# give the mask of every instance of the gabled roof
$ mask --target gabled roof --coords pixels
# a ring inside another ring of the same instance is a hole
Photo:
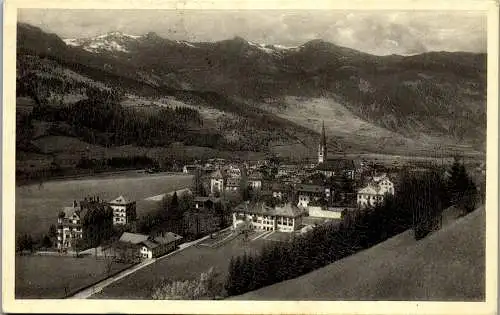
[[[376,183],[381,181],[384,180],[389,180],[390,182],[390,179],[387,174],[384,173],[384,174],[378,176],[374,176],[372,177],[372,181],[376,182]]]
[[[318,193],[322,193],[325,191],[325,187],[321,185],[305,184],[298,184],[296,187],[296,191],[301,192]]]
[[[67,207],[63,207],[62,212],[64,212],[65,216],[65,218],[69,218],[72,217],[75,212],[79,212],[81,209],[80,207],[66,206]]]
[[[295,217],[305,214],[297,207],[289,203],[283,206],[272,207],[265,205],[265,203],[261,201],[253,203],[245,202],[241,204],[234,208],[233,212],[241,212],[250,214],[254,214],[272,216]]]
[[[261,172],[252,172],[248,177],[249,180],[262,180],[264,176],[263,175]]]
[[[292,217],[292,218],[300,216],[304,214],[305,213],[296,206],[291,204],[292,203],[288,203],[283,206],[284,207],[278,206],[277,205],[274,209],[275,215],[285,217]]]
[[[370,194],[375,195],[379,194],[380,188],[378,185],[374,185],[370,184],[369,185],[363,188],[358,191],[359,194]]]
[[[223,179],[224,177],[221,171],[219,169],[210,174],[210,178],[217,179]]]
[[[220,198],[212,197],[214,196],[208,197],[196,196],[194,199],[195,202],[200,202],[204,203],[205,202],[210,201],[214,203],[216,203],[220,201]]]
[[[131,201],[127,198],[122,195],[115,199],[108,202],[108,204],[119,205],[127,205],[133,203],[133,201]]]
[[[149,248],[155,248],[161,245],[173,243],[174,242],[182,239],[183,237],[174,233],[170,232],[168,232],[160,236],[159,236],[152,238],[148,238],[145,240],[138,243],[142,244]]]
[[[183,238],[182,236],[176,234],[171,232],[166,232],[168,233],[164,233],[162,236],[154,237],[154,241],[161,244],[168,244],[179,240]]]
[[[148,236],[147,235],[139,234],[134,233],[124,232],[121,236],[119,240],[121,242],[131,243],[134,244],[138,244],[147,240],[148,238]]]
[[[355,170],[355,166],[353,161],[352,160],[344,159],[329,159],[324,162],[319,164],[316,168],[317,170],[328,171],[334,171],[339,172],[349,170]]]

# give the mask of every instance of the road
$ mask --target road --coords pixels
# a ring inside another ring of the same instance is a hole
[[[104,288],[119,280],[124,278],[135,272],[144,268],[158,261],[166,258],[203,241],[210,237],[210,234],[204,237],[190,242],[181,244],[178,249],[170,253],[160,257],[146,260],[125,270],[124,270],[117,274],[98,283],[80,291],[71,296],[67,297],[69,299],[86,299],[97,293],[101,292]],[[231,228],[229,227],[218,232],[223,232]]]

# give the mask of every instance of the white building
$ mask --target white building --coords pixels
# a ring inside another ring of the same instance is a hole
[[[296,186],[296,190],[298,195],[298,201],[297,206],[303,208],[307,208],[311,201],[318,201],[323,199],[327,199],[331,196],[331,192],[330,188],[321,185],[307,184],[300,184]]]
[[[82,230],[81,213],[81,209],[75,201],[71,207],[64,207],[60,213],[58,217],[57,234],[57,248],[60,250],[65,250],[74,247],[76,239],[82,239],[83,235]]]
[[[252,188],[253,189],[261,189],[262,187],[263,176],[261,172],[254,172],[248,176],[248,186]]]
[[[233,211],[233,229],[236,229],[240,226],[249,223],[252,228],[260,230],[273,231],[292,232],[301,228],[302,222],[302,217],[306,214],[302,210],[290,203],[281,206],[269,207],[262,202],[254,203],[245,202],[237,206]]]
[[[379,185],[380,189],[383,194],[387,193],[393,195],[394,195],[394,185],[393,183],[386,174],[384,174],[380,176],[374,176],[372,179],[373,182]]]
[[[373,206],[384,201],[386,195],[393,195],[395,194],[393,182],[384,173],[384,175],[373,177],[370,181],[367,186],[359,190],[357,194],[357,205],[362,208],[369,206]]]
[[[132,233],[124,232],[121,236],[119,240],[122,244],[129,245],[127,246],[135,248],[136,252],[135,256],[139,255],[138,256],[143,259],[148,258],[155,258],[166,254],[175,250],[180,243],[182,237],[174,233],[169,232],[165,233],[160,236],[153,237],[141,234]]]
[[[113,225],[124,225],[133,221],[136,220],[136,201],[131,201],[123,196],[120,196],[115,199],[108,202],[108,206],[110,206],[113,211]]]
[[[221,192],[224,190],[225,178],[220,170],[217,170],[210,175],[210,192],[213,194],[217,192]]]

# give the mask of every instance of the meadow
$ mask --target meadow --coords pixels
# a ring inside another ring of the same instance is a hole
[[[108,276],[106,262],[103,260],[96,260],[95,257],[84,257],[80,258],[56,256],[16,256],[15,261],[15,297],[19,299],[54,298],[62,298],[103,279]],[[130,264],[126,264],[113,262],[111,266],[109,275],[116,273],[130,266]]]
[[[231,258],[246,253],[254,253],[261,250],[266,241],[244,241],[242,234],[236,238],[218,247],[214,248],[198,245],[190,247],[164,259],[161,259],[154,263],[122,279],[103,289],[101,293],[96,294],[91,298],[104,299],[151,299],[151,295],[154,289],[163,281],[177,281],[192,280],[198,278],[202,272],[206,272],[213,266],[215,271],[225,275],[227,272]]]
[[[154,208],[155,202],[144,200],[145,198],[184,188],[190,186],[192,181],[192,176],[179,174],[148,174],[131,172],[105,177],[49,181],[40,185],[36,184],[16,187],[15,224],[16,234],[23,233],[28,233],[34,236],[43,233],[47,233],[50,225],[56,223],[58,214],[64,206],[71,206],[73,200],[82,200],[85,196],[93,195],[105,200],[110,200],[124,194],[128,199],[137,200],[137,213],[139,217]]]

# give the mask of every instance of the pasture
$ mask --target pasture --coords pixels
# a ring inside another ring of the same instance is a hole
[[[103,260],[97,260],[93,257],[85,257],[79,258],[59,256],[16,256],[15,261],[15,298],[20,299],[53,298],[62,298],[81,289],[108,277],[106,262]],[[110,268],[110,275],[118,272],[130,266],[130,264],[126,264],[113,262]]]
[[[105,200],[110,200],[121,195],[137,201],[137,213],[139,217],[152,209],[158,203],[144,200],[145,198],[180,189],[190,186],[192,179],[191,175],[148,174],[133,172],[105,177],[49,181],[40,186],[36,184],[16,187],[15,224],[16,233],[28,233],[34,235],[48,232],[50,225],[57,223],[57,216],[63,206],[71,206],[73,200],[80,200],[89,195],[96,195]]]
[[[104,299],[151,299],[151,295],[154,289],[163,281],[173,281],[192,280],[198,278],[202,272],[206,272],[210,267],[214,267],[214,270],[224,275],[227,273],[231,257],[241,255],[245,253],[254,253],[262,248],[265,242],[259,242],[245,241],[242,234],[231,241],[225,242],[220,246],[212,248],[207,246],[197,245],[190,247],[171,256],[161,259],[154,263],[122,279],[103,289],[101,293],[96,294],[91,298]],[[220,237],[227,236],[225,234]]]

